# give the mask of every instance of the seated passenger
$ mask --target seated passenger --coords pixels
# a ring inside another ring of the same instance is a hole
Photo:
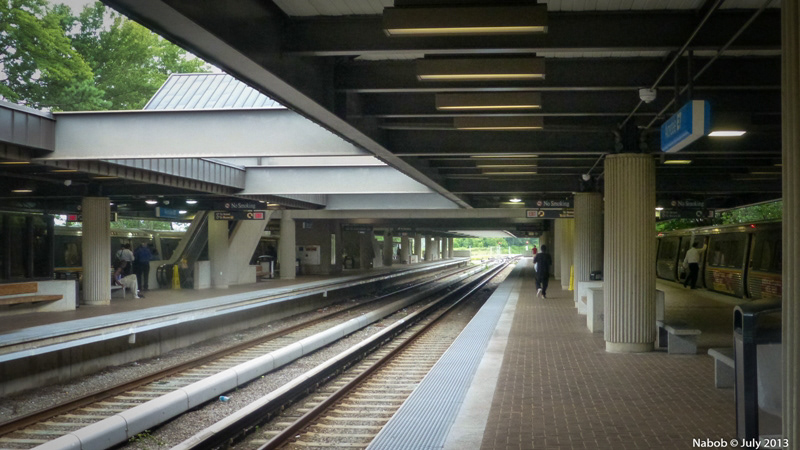
[[[112,278],[112,283],[116,285],[123,286],[127,289],[130,289],[133,293],[135,299],[144,298],[144,296],[139,292],[137,279],[135,275],[125,275],[125,269],[127,265],[127,261],[121,260],[115,264],[114,271]]]

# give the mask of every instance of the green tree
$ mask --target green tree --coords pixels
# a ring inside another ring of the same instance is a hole
[[[749,222],[754,222],[770,220],[782,220],[783,205],[781,200],[778,201],[770,202],[752,205],[727,211],[722,213],[722,223],[727,224],[735,224]]]
[[[187,52],[136,23],[116,13],[106,9],[102,3],[96,2],[92,5],[87,5],[74,20],[72,39],[73,46],[83,56],[90,66],[94,74],[95,85],[105,92],[105,99],[110,102],[110,109],[120,110],[141,109],[171,73],[183,73],[208,72],[208,65],[203,61],[192,57]]]
[[[69,8],[63,6],[51,7],[46,0],[0,0],[0,87],[0,96],[8,101],[19,103],[39,109],[71,109],[75,107],[97,109],[108,105],[102,100],[103,92],[94,85],[92,70],[80,54],[72,47],[70,39],[65,33],[65,28],[69,22]]]

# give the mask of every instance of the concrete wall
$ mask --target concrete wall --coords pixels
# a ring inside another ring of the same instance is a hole
[[[4,305],[0,306],[0,317],[10,316],[35,312],[50,312],[75,310],[77,302],[77,280],[55,280],[37,281],[38,285],[38,292],[30,295],[63,295],[62,300],[44,302],[12,305]]]
[[[343,268],[342,256],[342,247],[344,246],[340,224],[338,220],[325,221],[321,220],[306,221],[300,220],[295,220],[296,232],[296,246],[320,246],[320,265],[305,264],[301,263],[301,275],[328,275],[341,273]],[[331,247],[331,236],[335,235],[335,263],[331,263],[332,248]]]

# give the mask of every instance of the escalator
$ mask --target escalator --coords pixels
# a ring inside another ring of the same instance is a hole
[[[168,287],[172,286],[172,280],[175,266],[178,266],[181,287],[189,288],[193,287],[193,273],[195,264],[199,259],[206,248],[208,243],[208,211],[200,211],[195,217],[191,225],[168,262],[158,267],[157,272],[157,280],[160,287]]]

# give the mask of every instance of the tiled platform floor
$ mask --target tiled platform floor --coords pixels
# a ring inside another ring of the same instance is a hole
[[[574,305],[572,292],[560,290],[559,282],[551,282],[547,300],[536,298],[531,266],[524,270],[523,293],[519,299],[482,443],[481,449],[673,449],[692,448],[692,438],[732,438],[735,434],[735,417],[733,391],[713,388],[713,361],[702,348],[697,355],[669,355],[664,352],[637,354],[606,354],[602,333],[591,334],[585,326],[585,316],[578,315]],[[667,316],[697,314],[693,321],[712,339],[705,342],[711,345],[730,343],[729,319],[732,303],[698,295],[698,291],[683,291],[671,282],[665,289],[667,293]]]

